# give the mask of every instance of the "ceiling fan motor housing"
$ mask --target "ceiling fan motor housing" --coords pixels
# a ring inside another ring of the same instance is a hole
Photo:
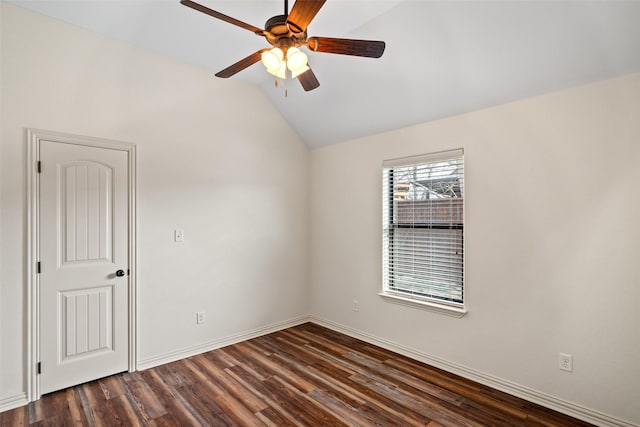
[[[263,35],[272,46],[285,50],[291,47],[298,47],[306,45],[307,37],[307,31],[301,31],[294,25],[287,22],[287,15],[279,15],[273,17],[266,21]]]

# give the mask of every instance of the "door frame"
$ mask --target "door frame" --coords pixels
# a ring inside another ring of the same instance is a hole
[[[127,153],[128,163],[128,200],[129,204],[128,217],[129,228],[128,233],[129,290],[128,297],[128,328],[129,338],[128,371],[132,372],[137,370],[137,275],[136,252],[137,221],[136,210],[136,145],[131,143],[43,130],[26,128],[27,152],[27,261],[26,267],[27,279],[27,340],[26,344],[27,360],[26,364],[27,396],[29,402],[37,400],[41,397],[40,390],[40,377],[37,370],[37,366],[40,359],[40,347],[39,308],[40,298],[37,265],[40,255],[40,233],[39,202],[40,190],[38,168],[40,157],[40,141],[47,141],[123,151]]]

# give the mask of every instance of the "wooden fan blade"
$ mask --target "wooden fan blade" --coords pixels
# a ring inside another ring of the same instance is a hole
[[[264,30],[233,18],[199,4],[189,0],[181,0],[180,3],[188,7],[224,21],[248,30],[253,32],[261,36]]]
[[[263,52],[269,49],[262,49],[256,52],[237,62],[215,74],[216,77],[224,78],[228,78],[261,60],[261,56]]]
[[[297,77],[298,81],[300,82],[302,86],[305,91],[310,91],[320,86],[320,84],[311,68]]]
[[[305,31],[310,23],[327,0],[297,0],[293,6],[291,11],[288,16],[287,23],[296,27],[301,31]]]
[[[379,41],[348,39],[321,37],[310,37],[308,40],[308,47],[313,51],[337,54],[376,58],[380,58],[384,52],[385,48],[385,42]]]

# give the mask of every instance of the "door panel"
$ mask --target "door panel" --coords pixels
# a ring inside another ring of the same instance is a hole
[[[115,273],[118,269],[128,270],[128,154],[124,151],[47,141],[40,141],[40,158],[42,165],[40,176],[40,359],[41,363],[40,390],[42,394],[127,370],[128,366],[128,305],[129,283],[128,276],[117,277]]]
[[[81,357],[90,357],[100,352],[113,351],[113,313],[112,309],[114,289],[110,287],[106,287],[64,292],[60,292],[58,312],[61,316],[60,320],[62,333],[60,349],[61,353],[60,359],[63,363],[68,360]]]
[[[61,166],[59,181],[60,185],[59,191],[62,211],[60,216],[62,233],[62,245],[63,263],[71,263],[79,261],[96,260],[112,261],[113,219],[112,215],[113,201],[113,170],[101,164],[89,162],[76,162],[78,163]]]

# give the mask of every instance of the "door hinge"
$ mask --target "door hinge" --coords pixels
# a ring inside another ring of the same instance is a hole
[[[38,362],[37,365],[37,374],[41,374],[41,362]]]
[[[37,274],[40,274],[41,272],[41,262],[38,261],[36,264],[36,270]]]
[[[37,173],[41,173],[41,161],[37,161]]]

